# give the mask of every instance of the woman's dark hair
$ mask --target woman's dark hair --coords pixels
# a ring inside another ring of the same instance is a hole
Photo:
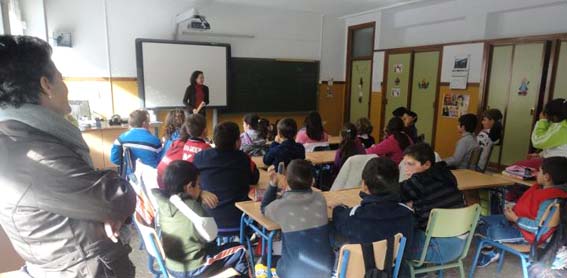
[[[195,165],[190,162],[182,160],[177,160],[170,163],[165,170],[163,179],[166,187],[165,193],[169,196],[184,192],[184,188],[188,183],[192,187],[196,186],[196,181],[199,175],[199,170]]]
[[[196,79],[197,79],[199,75],[203,74],[203,72],[198,70],[194,71],[191,75],[190,80],[190,84],[192,85],[196,85]]]
[[[372,133],[373,129],[373,127],[369,119],[367,118],[361,118],[356,121],[356,127],[359,134],[366,134],[370,135]]]
[[[200,137],[203,133],[206,127],[206,121],[205,117],[199,114],[190,114],[186,119],[180,130],[180,140],[185,142],[191,137]]]
[[[553,122],[561,122],[567,119],[567,100],[562,98],[558,98],[551,101],[546,104],[543,112],[546,115],[547,119]]]
[[[250,128],[254,130],[258,130],[258,126],[259,122],[260,119],[258,115],[254,113],[248,113],[243,117],[243,121],[250,126]]]
[[[495,142],[501,139],[503,130],[502,122],[501,121],[503,117],[502,113],[497,109],[488,109],[490,110],[486,110],[483,114],[483,117],[494,121],[494,124],[489,133],[489,138],[494,142]]]
[[[320,114],[318,112],[312,111],[314,112],[309,113],[305,120],[304,124],[306,129],[306,132],[309,138],[313,140],[320,141],[323,139],[324,135],[324,131]]]
[[[397,142],[398,142],[399,146],[402,151],[406,149],[411,143],[409,138],[407,134],[405,132],[405,126],[402,120],[403,119],[397,118],[399,117],[394,117],[390,119],[386,128],[386,132],[391,135],[393,135]]]
[[[266,119],[262,118],[258,120],[258,126],[257,133],[258,131],[258,136],[263,139],[268,139],[270,130],[270,122]]]
[[[339,152],[341,159],[341,165],[351,156],[359,154],[357,146],[356,147],[357,141],[357,129],[355,125],[351,123],[346,123],[341,131],[342,140],[339,147]]]
[[[392,110],[392,115],[395,117],[401,117],[399,118],[403,117],[404,114],[408,113],[408,109],[405,107],[400,107],[396,108],[393,112]]]
[[[398,165],[390,159],[385,157],[376,157],[368,161],[363,170],[362,177],[371,194],[375,195],[378,194],[400,194],[399,177],[399,170]]]
[[[235,150],[236,144],[240,137],[240,132],[239,127],[236,123],[232,122],[225,122],[218,124],[215,128],[213,138],[214,143],[216,148],[222,151],[228,151]]]
[[[175,110],[170,111],[167,115],[165,122],[165,134],[164,136],[166,140],[169,140],[173,134],[174,133],[181,128],[185,121],[185,113],[183,110],[179,109],[175,109]]]
[[[52,50],[48,43],[38,38],[27,36],[22,36],[2,35],[0,38],[0,107],[13,106],[17,108],[26,103],[33,104],[39,104],[41,85],[40,83],[41,77],[46,77],[52,82],[56,73],[56,68],[51,59]]]

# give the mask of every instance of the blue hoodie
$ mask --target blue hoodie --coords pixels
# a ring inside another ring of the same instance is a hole
[[[268,151],[264,156],[263,161],[266,166],[274,165],[276,168],[280,162],[284,162],[286,166],[293,160],[298,159],[305,159],[305,149],[303,145],[295,142],[294,140],[289,139],[284,141],[280,144],[276,142],[273,142]]]
[[[362,199],[361,204],[352,208],[341,206],[335,207],[333,211],[333,226],[337,234],[345,238],[347,242],[352,244],[365,243],[370,243],[386,239],[391,237],[398,233],[402,233],[410,242],[414,228],[414,220],[413,211],[408,207],[400,202],[400,198],[398,194],[385,194],[371,195],[361,192],[360,195]]]

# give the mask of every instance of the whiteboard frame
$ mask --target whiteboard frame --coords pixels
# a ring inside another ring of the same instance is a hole
[[[138,91],[141,102],[141,106],[147,109],[155,109],[153,110],[165,109],[186,108],[182,106],[164,106],[146,107],[144,74],[143,53],[143,43],[152,43],[175,44],[180,44],[195,45],[206,46],[225,47],[226,51],[226,75],[227,79],[226,86],[226,105],[206,106],[208,108],[224,108],[230,105],[230,95],[229,91],[230,85],[230,70],[231,48],[230,44],[223,43],[201,42],[188,41],[166,40],[157,39],[137,38],[135,41],[137,73],[137,79]]]

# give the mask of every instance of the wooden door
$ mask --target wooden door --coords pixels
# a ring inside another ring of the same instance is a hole
[[[553,93],[553,98],[563,98],[567,99],[567,41],[562,41],[560,45],[559,55],[557,69],[555,77],[555,83]]]
[[[412,86],[411,95],[411,102],[410,109],[418,115],[418,120],[415,124],[419,134],[425,134],[425,141],[431,144],[434,142],[433,133],[434,135],[434,124],[436,120],[436,104],[439,73],[440,51],[432,51],[430,52],[418,52],[414,54]]]
[[[540,88],[543,69],[544,49],[544,43],[531,43],[514,45],[512,67],[505,120],[504,125],[504,132],[501,163],[504,165],[510,165],[520,160],[524,160],[529,152],[532,127],[536,117],[535,112],[540,92]]]
[[[384,112],[383,123],[387,123],[392,116],[392,112],[400,106],[407,107],[408,105],[409,88],[411,67],[411,60],[412,56],[411,53],[403,53],[401,54],[388,54],[387,80],[386,91],[382,93],[386,102]]]
[[[512,65],[512,58],[514,46],[512,45],[507,45],[505,46],[496,46],[492,48],[492,60],[490,66],[490,72],[488,88],[487,109],[499,109],[504,114],[505,114],[508,101],[508,94],[510,83],[510,77]],[[499,165],[501,152],[500,145],[495,145],[493,148],[490,162]]]
[[[351,70],[352,68],[351,76],[350,93],[350,120],[353,122],[362,117],[368,117],[369,113],[369,108],[371,81],[371,72],[372,60],[357,60],[352,62]]]

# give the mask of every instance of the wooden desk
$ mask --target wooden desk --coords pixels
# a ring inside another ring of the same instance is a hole
[[[315,165],[329,164],[334,162],[336,151],[334,150],[329,150],[331,151],[326,151],[314,152],[306,153],[306,159],[310,161]],[[262,168],[267,169],[267,167],[263,162],[263,157],[259,156],[255,156],[251,158],[257,166],[258,168]]]
[[[505,186],[509,186],[515,183],[509,179],[506,179],[500,176],[494,175],[485,174],[471,170],[460,169],[458,170],[453,170],[452,172],[457,179],[458,185],[459,190],[463,191],[477,189],[498,187]]]
[[[519,184],[524,185],[530,187],[535,183],[536,183],[536,180],[522,180],[507,176],[500,173],[494,173],[490,175],[494,176],[499,177],[510,181],[511,182],[515,184]]]
[[[341,143],[342,139],[342,137],[340,136],[329,136],[328,141],[329,145],[339,145]]]
[[[269,231],[279,230],[280,226],[268,218],[263,215],[260,210],[261,202],[247,201],[243,202],[238,202],[234,205],[247,215]],[[359,196],[360,189],[358,188],[336,191],[321,192],[327,201],[328,204],[333,203],[341,203],[351,207],[355,206],[359,204],[361,200]],[[332,216],[332,210],[328,209],[328,214],[330,219]]]

